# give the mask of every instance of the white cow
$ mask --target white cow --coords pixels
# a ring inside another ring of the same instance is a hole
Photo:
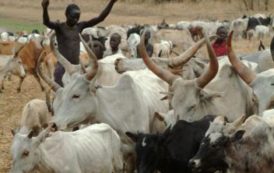
[[[111,86],[115,84],[121,76],[121,74],[117,73],[117,71],[115,69],[115,61],[118,59],[127,59],[123,54],[119,53],[117,54],[111,55],[99,60],[98,62],[99,68],[98,66],[98,71],[96,75],[96,79],[98,84],[107,86]]]
[[[258,73],[268,70],[274,67],[274,63],[271,54],[271,49],[267,48],[267,49],[260,51],[255,52],[244,56],[240,57],[241,60],[248,60],[246,61],[257,63],[258,65],[257,69],[255,71]]]
[[[247,29],[248,20],[247,16],[246,18],[238,18],[234,20],[231,22],[230,31],[234,31],[235,33],[235,38],[239,39],[243,37],[243,34],[246,29]]]
[[[158,57],[162,57],[169,58],[172,52],[173,46],[173,45],[172,41],[162,40],[161,39],[160,43],[154,43],[153,46],[153,56]]]
[[[51,118],[46,102],[46,101],[38,99],[33,99],[26,104],[23,109],[22,114],[20,125],[19,133],[25,134],[32,130],[34,133],[34,135],[37,135],[42,129],[43,128],[47,127],[49,122]],[[17,133],[18,132],[13,132],[13,134]]]
[[[132,33],[127,40],[130,57],[131,58],[137,58],[137,46],[138,46],[140,42],[140,38],[139,34],[136,33]]]
[[[167,103],[160,100],[163,96],[159,93],[167,91],[167,85],[156,76],[149,71],[137,72],[128,72],[127,74],[123,74],[115,84],[116,85],[107,86],[103,85],[99,87],[97,72],[101,69],[96,60],[92,60],[90,63],[92,66],[87,74],[76,73],[72,75],[68,84],[66,84],[64,88],[60,88],[56,83],[48,79],[41,73],[41,75],[50,85],[56,91],[56,96],[53,103],[54,115],[53,121],[61,128],[73,127],[78,125],[86,120],[93,120],[94,118],[98,121],[108,123],[115,129],[122,133],[131,130],[137,130],[147,132],[149,131],[149,123],[153,116],[155,111],[166,112],[168,107]],[[96,57],[91,52],[90,57]],[[110,62],[114,64],[114,59]],[[68,106],[71,104],[75,106]],[[127,109],[120,109],[124,107]]]
[[[121,151],[121,142],[117,133],[107,124],[95,124],[74,132],[66,132],[58,131],[49,135],[49,129],[42,131],[37,137],[33,137],[32,132],[28,134],[23,134],[17,133],[14,138],[11,148],[12,158],[13,159],[11,173],[18,173],[29,172],[35,170],[45,173],[53,172],[64,173],[121,173],[123,168],[123,163]]]
[[[255,28],[255,34],[258,40],[264,40],[262,39],[266,38],[270,36],[270,30],[268,26],[262,25],[257,25]]]
[[[8,75],[12,74],[23,78],[25,77],[26,73],[23,66],[22,61],[20,58],[14,58],[9,56],[5,57],[1,56],[0,59],[0,84],[1,87],[0,90],[1,93],[3,88],[4,90],[4,81],[7,76]]]
[[[243,82],[231,68],[225,68],[223,71],[221,68],[221,75],[226,78],[221,82],[219,86],[213,85],[220,89],[209,88],[210,81],[215,77],[218,71],[218,63],[208,40],[207,44],[210,57],[210,61],[209,66],[202,75],[196,78],[188,80],[183,79],[179,76],[173,74],[166,70],[161,68],[156,65],[148,58],[144,48],[143,42],[141,41],[140,51],[141,55],[149,69],[151,70],[161,78],[170,84],[173,97],[172,96],[171,104],[174,110],[175,115],[182,119],[189,121],[193,121],[199,119],[204,116],[210,114],[218,114],[227,115],[229,119],[234,119],[238,116],[245,113],[250,114],[254,112],[253,108],[255,103],[252,99],[252,94],[251,89],[247,90],[248,86]],[[237,99],[234,98],[237,96]]]
[[[0,37],[1,41],[9,41],[9,36],[8,32],[1,32]]]
[[[176,24],[176,28],[178,29],[187,30],[190,25],[191,22],[187,21],[180,21]]]

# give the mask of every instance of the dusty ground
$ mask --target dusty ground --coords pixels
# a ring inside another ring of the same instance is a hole
[[[153,4],[144,4],[136,3],[132,4],[119,2],[114,8],[112,13],[102,25],[116,24],[153,23],[159,23],[164,18],[166,18],[168,22],[176,22],[180,20],[207,19],[230,19],[238,17],[245,13],[248,14],[256,12],[250,12],[244,11],[241,4],[234,3],[230,5],[226,4],[225,9],[221,10],[219,8],[225,5],[216,1],[205,4],[170,4],[154,6]],[[20,120],[20,116],[23,106],[30,100],[34,98],[44,98],[44,94],[42,93],[38,84],[31,75],[25,79],[23,85],[22,92],[17,94],[16,89],[19,81],[16,77],[12,77],[12,80],[5,83],[6,90],[1,94],[0,92],[0,173],[5,173],[9,171],[10,167],[10,153],[9,153],[12,137],[10,130],[18,125]],[[15,20],[29,22],[34,22],[39,23],[41,20],[41,14],[40,1],[26,0],[0,0],[0,18],[6,18],[11,20]],[[87,19],[91,16],[94,16],[103,8],[106,1],[102,4],[100,0],[77,0],[76,3],[79,4],[83,12],[82,19]],[[63,20],[63,12],[67,3],[71,2],[71,0],[51,0],[50,10],[50,14],[53,20],[58,19]],[[258,41],[248,42],[250,41],[239,41],[235,43],[236,52],[244,53],[253,52],[257,50]],[[265,40],[265,44],[269,47],[270,38]],[[262,12],[268,14],[271,12]],[[6,27],[0,25],[0,27]]]

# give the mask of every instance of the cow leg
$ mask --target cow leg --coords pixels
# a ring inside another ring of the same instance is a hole
[[[10,76],[11,78],[11,75],[7,74],[3,77],[2,83],[1,81],[1,85],[0,92],[3,92],[1,91],[5,89],[4,86],[4,82],[6,79],[11,80]]]
[[[17,89],[18,94],[20,91],[21,93],[21,87],[25,77],[20,77],[20,80],[19,85]]]
[[[4,77],[1,82],[0,94],[1,92],[2,94],[2,90],[4,90],[4,83],[5,77]]]
[[[1,91],[5,89],[4,86],[4,79],[1,84],[0,92],[3,92]]]
[[[53,110],[51,102],[51,89],[48,89],[45,93],[46,100],[46,104],[49,112],[52,113],[53,116]]]
[[[46,90],[45,89],[41,82],[40,78],[37,73],[33,73],[34,76],[38,82],[40,86],[42,91]]]

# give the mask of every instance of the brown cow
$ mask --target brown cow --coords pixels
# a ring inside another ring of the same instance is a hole
[[[21,43],[20,43],[16,41],[0,41],[0,54],[3,55],[13,55],[15,52],[17,50],[25,44]]]
[[[44,41],[42,39],[40,43],[38,40],[30,40],[25,46],[16,53],[15,57],[21,58],[23,64],[25,69],[28,73],[33,75],[39,83],[43,92],[44,88],[44,87],[41,83],[41,81],[36,70],[37,63],[39,56],[42,56],[44,61],[47,67],[51,62],[51,68],[55,66],[54,65],[56,62],[55,57],[50,57],[50,55],[49,55],[51,51],[50,48],[46,47],[44,47],[40,44]],[[22,91],[21,90],[21,86],[24,79],[24,77],[21,77],[20,83],[18,88],[17,89],[18,92]]]

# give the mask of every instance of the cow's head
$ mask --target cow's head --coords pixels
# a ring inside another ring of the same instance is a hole
[[[139,45],[140,41],[140,37],[137,33],[134,33],[130,34],[130,35],[127,40],[129,51],[131,59],[132,58],[137,58],[137,46]]]
[[[38,148],[40,145],[44,140],[48,134],[50,129],[46,129],[40,133],[37,137],[33,137],[34,132],[32,131],[27,134],[21,134],[19,133],[15,134],[11,148],[12,160],[12,164],[11,173],[20,173],[29,172],[35,169],[40,160]]]
[[[194,157],[189,161],[189,165],[194,172],[214,172],[218,170],[225,171],[228,167],[226,160],[226,156],[225,154],[226,150],[231,143],[238,141],[241,139],[245,131],[241,130],[235,130],[242,122],[245,118],[241,117],[232,123],[227,123],[223,117],[217,117],[210,125],[210,126],[206,133],[204,138],[201,143],[198,151]]]
[[[5,72],[9,72],[13,74],[21,77],[25,77],[26,73],[21,59],[19,58],[13,58],[9,60],[5,68],[7,68],[7,71]]]
[[[157,134],[145,134],[139,133],[135,134],[130,132],[126,132],[126,134],[130,139],[136,143],[135,149],[137,156],[136,164],[138,173],[152,173],[156,171],[159,167],[160,161],[160,159],[164,157],[165,153],[165,147],[164,140],[170,132],[170,129],[167,129],[164,134],[159,135]]]
[[[61,87],[53,81],[49,79],[40,71],[39,73],[44,80],[49,84],[52,89],[56,91],[55,100],[54,98],[53,105],[54,117],[52,121],[56,124],[59,129],[65,129],[70,127],[72,128],[76,126],[85,121],[90,121],[91,115],[95,113],[97,109],[96,91],[97,87],[95,83],[95,79],[94,78],[97,72],[98,66],[97,59],[93,52],[90,49],[86,43],[82,39],[82,43],[83,42],[88,54],[91,59],[90,63],[91,69],[84,74],[77,73],[73,74],[69,83],[63,88]]]
[[[215,77],[218,70],[218,63],[217,59],[208,39],[207,39],[207,46],[209,54],[210,60],[209,66],[205,73],[199,77],[192,80],[184,80],[179,76],[173,74],[167,70],[163,69],[155,64],[148,56],[145,50],[144,39],[144,35],[141,42],[139,46],[139,50],[140,54],[148,68],[159,77],[168,83],[171,87],[172,92],[174,93],[172,99],[171,103],[175,113],[175,115],[179,115],[179,117],[187,117],[183,119],[191,120],[200,119],[200,117],[206,114],[211,113],[209,112],[204,112],[206,108],[212,107],[212,102],[215,97],[220,95],[210,94],[202,89]],[[196,49],[190,49],[190,51],[184,55],[191,55]],[[213,114],[217,112],[210,112]],[[182,56],[181,58],[187,58]],[[192,117],[195,115],[197,117]]]

